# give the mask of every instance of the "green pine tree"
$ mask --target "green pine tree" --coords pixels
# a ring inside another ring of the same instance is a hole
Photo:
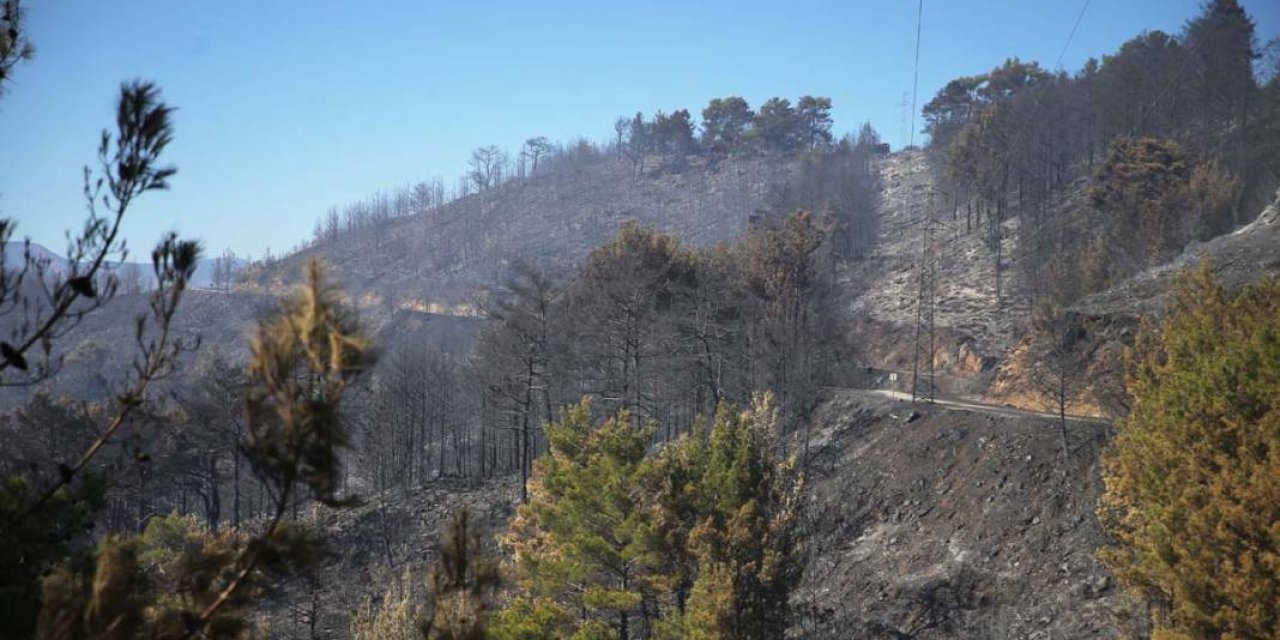
[[[561,634],[578,638],[643,638],[643,631],[658,611],[658,596],[669,581],[655,542],[654,524],[647,508],[647,496],[641,491],[646,453],[654,428],[635,428],[625,411],[596,425],[591,421],[589,400],[566,409],[560,422],[547,426],[549,453],[537,462],[530,486],[530,502],[520,507],[504,543],[514,554],[518,582],[529,599],[523,606],[562,621]],[[503,630],[504,637],[520,637]],[[515,623],[515,615],[502,618]]]
[[[1180,278],[1167,303],[1161,326],[1147,326],[1139,337],[1129,387],[1133,400],[1131,413],[1120,425],[1104,466],[1105,491],[1099,514],[1118,544],[1102,554],[1122,583],[1146,595],[1154,604],[1155,638],[1280,638],[1280,448],[1280,282],[1266,279],[1231,297],[1214,281],[1206,264]]]
[[[794,458],[781,458],[777,453],[777,413],[768,394],[757,396],[750,411],[737,412],[721,407],[706,446],[706,467],[701,489],[704,513],[702,521],[690,532],[689,546],[698,559],[698,572],[686,616],[687,631],[692,638],[772,639],[784,637],[790,618],[789,598],[804,569],[798,536],[799,500],[801,481]],[[686,446],[699,446],[688,440]]]

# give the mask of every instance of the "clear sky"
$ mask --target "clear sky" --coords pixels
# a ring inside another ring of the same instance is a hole
[[[770,96],[823,95],[833,97],[836,131],[854,130],[867,119],[896,147],[905,141],[902,100],[911,90],[916,11],[915,0],[623,2],[589,1],[324,1],[29,0],[29,33],[38,50],[36,60],[19,67],[0,108],[0,214],[19,220],[19,233],[62,252],[64,231],[82,220],[81,167],[94,158],[97,133],[110,123],[119,82],[135,77],[157,81],[167,102],[177,106],[175,139],[167,158],[180,168],[169,192],[148,195],[130,217],[126,230],[138,257],[168,228],[203,239],[212,253],[226,247],[258,257],[268,245],[277,254],[304,239],[325,208],[419,179],[460,175],[470,148],[493,143],[514,151],[527,136],[605,139],[617,115],[687,108],[696,115],[712,96],[741,95],[755,106]],[[1011,55],[1055,65],[1084,0],[924,0],[918,108],[948,79],[987,70]],[[1200,0],[1093,0],[1062,60],[1069,71],[1147,28],[1176,31],[1199,10]],[[1280,31],[1280,1],[1244,0],[1264,43]]]

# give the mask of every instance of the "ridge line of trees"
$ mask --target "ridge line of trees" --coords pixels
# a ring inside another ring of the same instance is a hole
[[[315,222],[310,245],[315,245],[401,217],[426,213],[459,199],[510,183],[521,183],[541,177],[577,173],[586,167],[612,158],[629,163],[636,175],[643,175],[647,166],[674,173],[688,169],[691,158],[700,157],[712,166],[729,157],[753,154],[788,154],[829,149],[838,142],[832,134],[831,98],[805,95],[793,105],[787,98],[771,97],[754,112],[742,97],[715,98],[701,112],[701,123],[696,122],[688,109],[619,118],[614,124],[614,138],[599,144],[583,138],[555,144],[542,135],[528,138],[514,155],[494,144],[475,148],[467,160],[467,170],[450,189],[442,178],[428,179],[387,193],[382,191],[340,207],[332,207]],[[884,148],[877,136],[876,149]]]

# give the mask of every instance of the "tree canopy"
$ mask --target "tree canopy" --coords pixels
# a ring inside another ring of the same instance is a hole
[[[1271,638],[1280,626],[1280,529],[1280,406],[1280,283],[1266,279],[1231,295],[1213,280],[1207,264],[1182,275],[1167,302],[1163,322],[1145,327],[1133,357],[1129,388],[1134,401],[1130,415],[1119,424],[1113,446],[1104,461],[1105,494],[1100,506],[1100,516],[1118,544],[1103,553],[1121,582],[1155,601],[1156,638]]]

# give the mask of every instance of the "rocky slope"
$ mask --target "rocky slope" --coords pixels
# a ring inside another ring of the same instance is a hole
[[[868,259],[846,266],[842,290],[855,344],[862,345],[866,365],[877,369],[896,370],[909,376],[916,361],[923,371],[931,358],[936,369],[935,387],[942,393],[977,399],[986,396],[999,362],[1017,348],[1028,318],[1029,304],[1016,279],[1020,229],[1015,210],[1002,225],[1000,270],[987,240],[987,230],[968,220],[960,207],[951,208],[949,197],[936,185],[935,170],[924,151],[907,150],[879,158],[875,164],[883,188],[877,243]],[[927,253],[937,266],[932,341],[927,332],[928,319],[921,309],[921,266],[925,255],[925,222],[932,217],[936,222],[933,245]],[[898,389],[909,392],[910,382],[900,377]],[[917,356],[916,340],[922,345]]]
[[[1102,292],[1083,298],[1067,312],[1076,337],[1073,350],[1081,369],[1077,385],[1080,390],[1067,409],[1073,413],[1093,415],[1124,415],[1127,399],[1124,395],[1125,351],[1134,342],[1142,317],[1158,317],[1162,310],[1165,296],[1179,274],[1206,261],[1213,276],[1229,290],[1235,290],[1260,278],[1280,276],[1280,192],[1276,199],[1250,223],[1233,232],[1202,243],[1192,243],[1176,258],[1167,263],[1139,273]],[[985,394],[988,401],[1038,408],[1049,408],[1046,399],[1028,392],[1028,341],[1024,338],[1003,357]]]
[[[1119,638],[1142,618],[1115,586],[1112,576],[1095,555],[1105,540],[1094,511],[1100,490],[1098,454],[1106,439],[1106,423],[1071,422],[1067,434],[1069,451],[1064,458],[1057,422],[895,402],[860,392],[839,392],[824,401],[815,416],[806,481],[807,566],[801,586],[794,595],[797,618],[790,636],[809,639],[886,638]],[[407,571],[419,585],[433,555],[436,535],[452,510],[467,505],[495,531],[501,531],[512,514],[517,495],[514,479],[468,482],[444,478],[404,493],[369,496],[361,507],[342,511],[318,511],[312,517],[337,553],[318,569],[316,586],[300,585],[281,595],[270,616],[274,637],[309,637],[312,619],[323,638],[348,638],[351,611]]]
[[[800,638],[1118,637],[1135,628],[1135,614],[1095,555],[1105,539],[1093,511],[1100,488],[1097,460],[1108,430],[1102,423],[1071,423],[1065,457],[1055,422],[900,404],[854,392],[839,392],[817,408],[808,480],[810,560],[796,603],[803,615],[793,631]],[[463,354],[479,328],[469,303],[518,259],[569,268],[631,218],[700,245],[729,241],[741,234],[770,187],[788,176],[786,164],[759,159],[635,177],[626,164],[611,162],[585,167],[582,172],[497,188],[418,216],[402,218],[284,258],[236,293],[193,291],[178,327],[182,336],[201,336],[205,345],[185,372],[197,371],[213,351],[242,358],[246,332],[312,255],[330,261],[386,347],[420,336]],[[349,612],[407,568],[420,572],[429,560],[436,532],[456,506],[471,505],[497,528],[509,517],[515,494],[512,479],[473,484],[444,479],[404,494],[371,497],[363,508],[314,516],[339,554],[319,568],[319,582],[283,594],[272,615],[275,637],[306,637],[314,627],[326,637],[345,638]],[[1017,367],[1027,306],[1007,280],[997,301],[995,264],[979,232],[962,233],[957,225],[941,234],[934,362],[948,374],[939,381],[944,391],[1033,404]],[[841,268],[839,299],[851,316],[850,330],[865,347],[866,364],[885,369],[909,367],[913,356],[921,221],[927,214],[931,188],[924,154],[906,151],[876,160],[884,190],[879,243],[869,258]],[[1265,272],[1280,273],[1280,205],[1274,205],[1252,225],[1189,250],[1181,259],[1082,302],[1076,310],[1094,368],[1087,375],[1116,390],[1120,359],[1136,313],[1155,311],[1176,270],[1209,255],[1223,280],[1236,285]],[[68,364],[57,384],[81,397],[105,393],[130,363],[119,355],[145,300],[127,295],[68,335]],[[1017,256],[1017,218],[1004,228],[1004,256]]]
[[[1134,612],[1113,586],[1113,577],[1095,555],[1105,540],[1094,511],[1100,490],[1098,454],[1105,441],[1105,424],[1071,422],[1067,434],[1069,452],[1064,459],[1056,422],[899,403],[849,391],[829,399],[816,414],[814,448],[807,477],[811,514],[810,559],[796,603],[808,614],[795,629],[801,638],[1120,638]]]
[[[1049,409],[1052,402],[1034,391],[1030,379],[1028,302],[1016,278],[1018,270],[1020,231],[1016,208],[1003,225],[998,298],[995,262],[982,230],[967,230],[964,216],[945,209],[945,198],[936,189],[925,152],[906,150],[876,160],[883,190],[878,243],[869,259],[846,266],[842,285],[855,342],[864,346],[865,365],[881,369],[910,371],[916,358],[916,331],[923,248],[923,223],[932,207],[941,224],[936,236],[937,284],[932,355],[927,334],[922,334],[921,368],[932,358],[939,372],[936,383],[941,392],[1036,409]],[[1178,273],[1207,259],[1216,278],[1229,288],[1237,288],[1260,277],[1280,275],[1280,193],[1276,201],[1259,214],[1255,221],[1229,234],[1188,246],[1176,259],[1135,275],[1103,292],[1086,297],[1068,310],[1078,337],[1075,352],[1081,367],[1079,390],[1069,404],[1070,412],[1086,415],[1118,415],[1123,412],[1124,349],[1131,343],[1140,317],[1159,314],[1164,297]],[[1070,215],[1073,209],[1087,205],[1080,200],[1088,181],[1082,180],[1055,201],[1056,215]]]
[[[1182,254],[1168,263],[1139,274],[1106,291],[1087,297],[1075,306],[1078,312],[1089,316],[1157,314],[1161,309],[1164,295],[1179,272],[1197,266],[1202,260],[1207,260],[1216,279],[1230,289],[1238,288],[1261,277],[1280,275],[1280,191],[1277,191],[1275,200],[1260,213],[1254,221],[1233,232],[1202,243],[1194,243],[1185,248]]]
[[[937,289],[935,303],[935,328],[948,334],[952,343],[943,342],[936,357],[953,362],[962,342],[981,354],[997,354],[1008,348],[1026,313],[1026,301],[1008,281],[1017,240],[1017,219],[1005,223],[1000,290],[998,298],[995,262],[980,230],[966,230],[964,220],[949,210],[933,182],[926,153],[912,150],[881,157],[874,164],[883,187],[877,243],[869,259],[850,266],[846,287],[852,295],[847,308],[855,319],[891,328],[892,333],[901,335],[904,329],[915,329],[925,222],[931,214],[941,222],[936,237]],[[877,348],[886,365],[902,357],[889,351],[883,340]]]
[[[501,531],[513,514],[518,498],[518,486],[515,478],[470,481],[444,478],[415,489],[368,496],[356,507],[339,510],[318,509],[306,517],[332,552],[319,566],[312,567],[313,580],[294,584],[274,597],[261,619],[272,638],[350,638],[351,615],[371,597],[376,603],[391,581],[407,578],[418,596],[425,585],[426,570],[434,559],[440,532],[455,511],[465,507],[490,531]]]

